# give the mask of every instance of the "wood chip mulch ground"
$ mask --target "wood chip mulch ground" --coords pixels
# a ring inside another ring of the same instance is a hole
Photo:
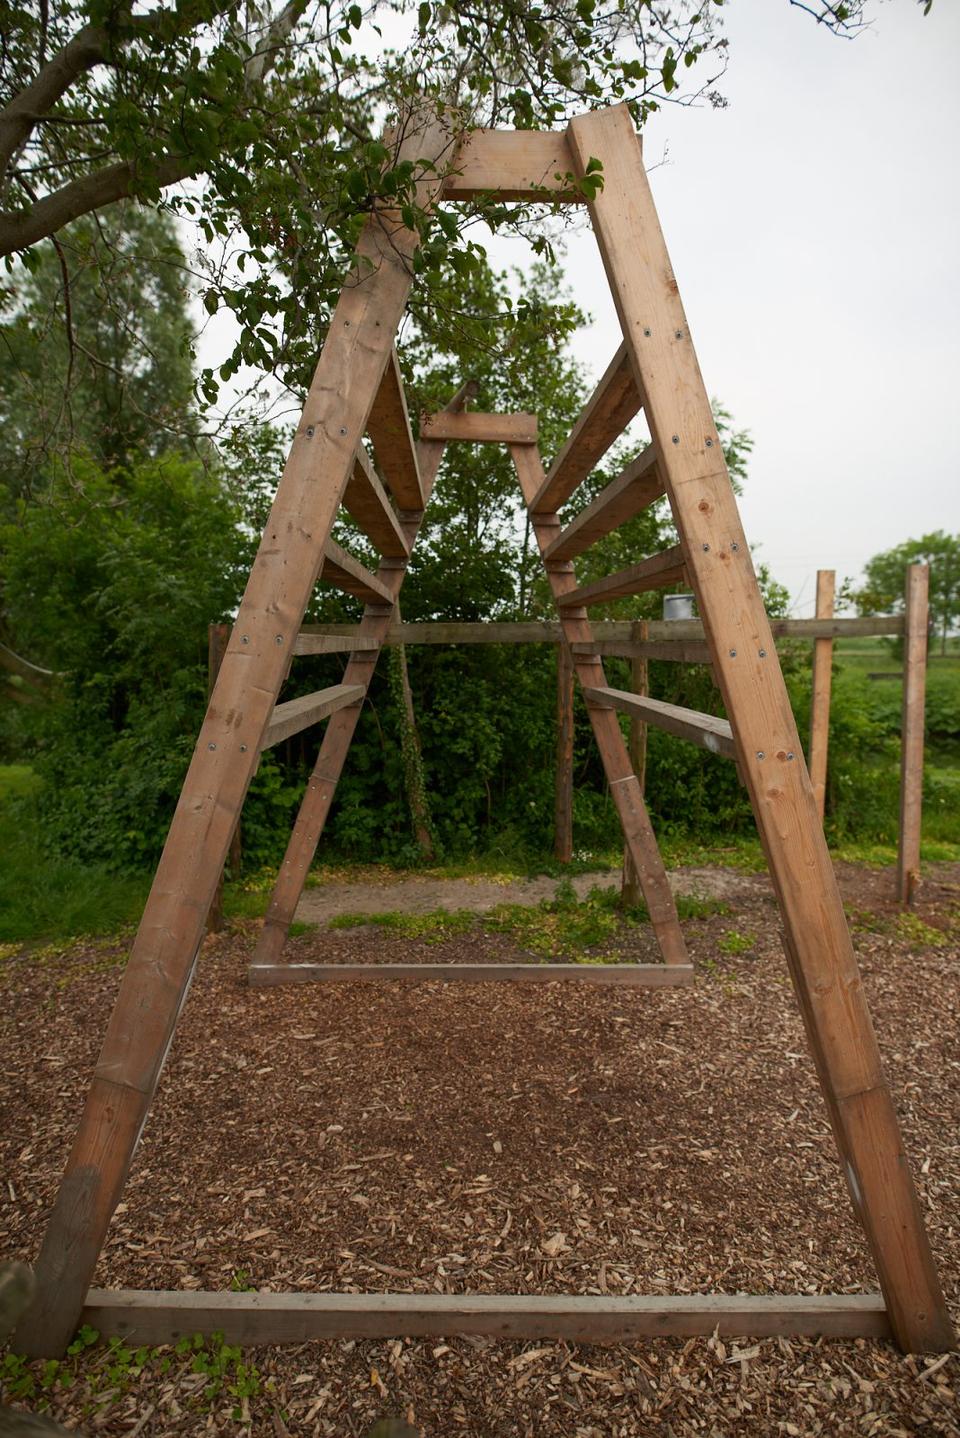
[[[752,876],[734,889],[730,911],[685,925],[698,977],[692,989],[654,991],[567,985],[344,983],[251,991],[244,978],[256,927],[247,923],[208,941],[96,1281],[99,1286],[437,1292],[655,1293],[713,1291],[855,1291],[877,1287],[863,1239],[852,1217],[781,951],[777,911],[766,883]],[[904,1357],[885,1342],[711,1339],[595,1347],[479,1340],[331,1343],[250,1351],[257,1378],[211,1392],[186,1356],[154,1354],[113,1377],[99,1348],[79,1360],[80,1376],[46,1390],[52,1414],[91,1433],[143,1438],[166,1434],[363,1435],[383,1415],[405,1416],[429,1438],[679,1438],[683,1435],[960,1435],[958,1358]],[[960,1319],[960,873],[942,864],[926,880],[913,915],[902,917],[891,903],[892,874],[845,866],[840,876],[884,1056],[944,1285]],[[118,982],[125,945],[88,943],[9,957],[0,968],[0,1256],[34,1258]],[[306,933],[288,946],[296,959],[434,960],[525,957],[501,934],[461,933],[433,947],[369,929]],[[641,932],[636,957],[650,958]]]

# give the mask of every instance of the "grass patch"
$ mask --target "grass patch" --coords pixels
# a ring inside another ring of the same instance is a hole
[[[724,933],[718,941],[717,946],[721,953],[732,956],[745,954],[753,951],[755,947],[755,936],[736,930],[729,930]]]
[[[420,940],[428,944],[440,944],[454,937],[471,931],[476,925],[478,916],[469,911],[436,909],[425,913],[414,914],[391,911],[370,914],[356,913],[340,914],[329,921],[328,928],[340,930],[367,926],[378,927],[402,937]]]

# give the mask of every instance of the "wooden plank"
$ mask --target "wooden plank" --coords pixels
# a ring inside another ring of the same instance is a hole
[[[833,647],[833,640],[828,637],[815,639],[812,666],[809,765],[811,783],[820,820],[824,820],[828,753]],[[835,589],[835,570],[819,570],[817,574],[816,593],[816,618],[827,620],[833,617]]]
[[[384,210],[369,219],[358,242],[358,268],[338,300],[276,494],[131,953],[35,1271],[37,1293],[14,1338],[20,1352],[46,1356],[61,1355],[75,1329],[108,1226],[123,1187],[192,976],[209,906],[294,646],[329,537],[408,296],[418,235],[404,228],[400,214]],[[398,155],[429,167],[416,183],[419,204],[430,205],[440,188],[436,172],[453,142],[447,128],[431,117],[407,119]]]
[[[366,691],[363,685],[342,683],[277,705],[266,730],[261,747],[264,751],[350,705],[362,703]]]
[[[645,795],[647,744],[647,724],[635,714],[630,717],[628,736],[628,752],[632,769],[636,776],[641,795]],[[629,908],[638,907],[642,900],[642,892],[629,847],[625,843],[623,854],[621,889],[621,904]],[[649,681],[648,662],[646,657],[631,657],[631,691],[637,695],[647,696]],[[642,620],[634,623],[632,627],[634,639],[640,643],[646,639],[648,621]]]
[[[453,170],[444,178],[443,199],[460,201],[494,194],[499,201],[540,200],[547,198],[555,202],[582,203],[583,195],[572,182],[572,161],[565,132],[475,129],[466,136],[457,154]]]
[[[461,982],[525,982],[542,983],[560,981],[628,987],[664,987],[693,984],[694,970],[690,964],[566,963],[423,963],[409,962],[387,963],[311,963],[257,965],[249,971],[250,982],[255,986],[269,986],[288,983],[370,981]]]
[[[368,603],[393,605],[393,598],[388,586],[332,539],[328,539],[324,548],[324,556],[319,578],[322,583],[329,584]]]
[[[576,423],[567,441],[555,459],[538,493],[529,506],[532,513],[551,514],[560,508],[588,475],[642,407],[642,398],[635,379],[626,345],[621,345]]]
[[[568,127],[575,164],[582,175],[591,157],[601,160],[605,184],[589,206],[595,233],[638,379],[700,614],[704,617],[720,688],[737,740],[741,763],[781,910],[791,975],[829,1111],[852,1203],[865,1228],[896,1340],[907,1352],[944,1351],[954,1346],[953,1334],[888,1091],[839,892],[802,756],[797,731],[715,426],[628,110],[622,106],[577,118]]]
[[[560,534],[544,557],[546,564],[572,559],[656,501],[665,491],[657,464],[655,447],[649,446],[635,459],[578,514]]]
[[[259,966],[278,962],[333,801],[360,714],[360,706],[352,706],[336,713],[327,726],[277,877],[249,971],[253,982]],[[373,654],[357,653],[347,666],[344,683],[361,683],[366,691],[373,676],[379,650],[391,626],[393,613],[380,606],[368,609],[359,627],[345,626],[350,634],[374,643]],[[421,440],[418,446],[418,466],[424,488],[424,504],[429,499],[446,445],[442,442]],[[394,599],[399,596],[406,568],[403,564],[380,572]],[[475,393],[475,382],[467,382],[451,399],[447,408],[460,409]],[[403,522],[411,548],[422,519],[422,511]]]
[[[520,413],[510,414],[490,414],[471,411],[462,413],[435,413],[425,417],[420,428],[421,437],[425,439],[482,443],[537,443],[537,415]]]
[[[898,900],[905,905],[911,904],[920,878],[920,856],[924,754],[925,698],[929,613],[929,566],[912,565],[907,568],[905,602],[905,638],[903,668],[900,809],[898,840],[897,885]]]
[[[736,759],[736,748],[730,723],[721,718],[613,688],[592,686],[584,688],[584,698],[600,705],[607,705],[629,715],[637,717],[654,726],[674,735],[685,739],[724,757]]]
[[[705,641],[696,642],[686,641],[627,641],[598,639],[592,644],[575,645],[575,652],[586,653],[596,653],[605,656],[679,663],[708,665],[712,663],[710,648]]]
[[[330,1340],[481,1336],[505,1340],[549,1339],[576,1343],[627,1342],[643,1338],[706,1336],[718,1331],[722,1337],[889,1337],[890,1326],[880,1294],[806,1295],[632,1295],[625,1297],[581,1295],[386,1293],[380,1294],[90,1290],[82,1319],[105,1337],[118,1337],[136,1345],[166,1345],[197,1334],[207,1337],[219,1332],[227,1344],[246,1346]]]
[[[557,600],[560,609],[579,606],[590,607],[611,602],[619,598],[666,587],[683,581],[686,573],[683,553],[678,545],[594,582],[569,591]]]
[[[574,751],[574,669],[568,644],[561,642],[557,650],[557,730],[555,796],[555,856],[560,863],[571,863],[573,852],[573,773]]]
[[[670,885],[616,715],[610,710],[592,706],[588,710],[593,732],[624,834],[635,864],[658,945],[666,963],[675,966],[689,962]],[[510,446],[525,502],[530,506],[543,487],[543,470],[537,446]],[[564,611],[561,620],[565,641],[570,645],[593,639],[585,610]],[[531,513],[532,528],[542,557],[561,528],[558,516]],[[606,684],[602,663],[597,656],[574,657],[575,668],[581,687]],[[546,572],[555,601],[576,585],[572,565],[551,565]]]
[[[351,516],[384,557],[406,558],[409,552],[403,527],[391,504],[386,492],[362,443],[358,448],[354,468],[344,492],[343,505]]]
[[[384,642],[412,644],[557,643],[563,633],[558,621],[484,622],[435,621],[390,626]],[[896,635],[903,633],[903,616],[877,618],[820,620],[769,620],[774,637],[812,638],[821,637],[858,637],[881,634]],[[704,625],[698,620],[685,621],[649,621],[650,642],[704,641]],[[632,642],[632,621],[597,621],[592,624],[592,636],[605,643],[618,642],[628,645]],[[359,632],[356,624],[303,625],[301,634],[351,637]]]
[[[368,420],[367,431],[373,444],[378,466],[399,506],[413,512],[421,511],[426,500],[418,468],[416,449],[411,429],[398,357],[394,348],[390,356]]]
[[[338,653],[352,653],[378,651],[381,647],[378,641],[372,637],[352,636],[342,636],[314,634],[302,630],[296,640],[294,652],[296,656]]]
[[[231,626],[226,623],[211,623],[208,628],[208,682],[207,691],[208,703],[213,692],[229,640]],[[224,870],[222,867],[207,917],[207,931],[211,933],[221,932],[225,927],[225,917],[223,908]],[[239,832],[237,827],[231,849],[237,842]]]

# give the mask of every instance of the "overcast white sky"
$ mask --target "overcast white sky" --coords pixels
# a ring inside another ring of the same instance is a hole
[[[812,613],[817,567],[853,576],[873,553],[935,529],[960,530],[960,362],[960,198],[960,7],[952,0],[937,0],[926,18],[912,0],[877,4],[875,27],[851,43],[835,39],[785,0],[733,0],[726,9],[731,62],[723,87],[731,102],[726,111],[670,109],[648,123],[643,140],[648,166],[668,154],[650,178],[707,386],[754,436],[755,446],[742,508],[747,535],[792,595],[797,614]],[[576,350],[598,378],[619,342],[619,329],[591,232],[570,243],[568,265],[580,303],[596,317]]]

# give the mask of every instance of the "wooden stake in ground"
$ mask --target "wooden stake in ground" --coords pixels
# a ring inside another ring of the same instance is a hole
[[[557,737],[555,815],[555,856],[560,863],[571,863],[573,851],[573,770],[574,748],[574,670],[569,648],[562,639],[557,647]]]
[[[419,239],[394,212],[379,211],[369,219],[358,244],[358,271],[338,302],[237,618],[137,935],[37,1265],[37,1296],[18,1328],[14,1344],[24,1354],[62,1354],[76,1326],[107,1229],[124,1184],[189,985],[209,908],[268,724],[323,557],[325,547],[389,359],[412,280],[412,260]],[[407,122],[400,157],[439,163],[452,142],[446,127],[435,121]],[[419,183],[419,202],[428,205],[441,187],[438,173]]]
[[[402,643],[395,646],[387,661],[394,667],[399,689],[402,755],[405,785],[414,833],[421,859],[432,863],[436,857],[431,825],[429,807],[422,765],[422,754],[407,663],[406,648]],[[394,617],[396,624],[401,622],[399,597],[394,604]]]
[[[833,646],[832,638],[814,639],[812,669],[809,761],[810,778],[821,824],[824,817],[829,734]],[[832,620],[834,611],[835,570],[818,570],[817,575],[816,598],[816,618]]]
[[[953,1346],[953,1335],[886,1083],[838,890],[775,649],[714,422],[628,110],[623,106],[575,119],[568,128],[576,172],[583,177],[592,161],[600,160],[604,184],[589,208],[654,442],[679,536],[782,914],[791,974],[832,1122],[851,1199],[866,1232],[897,1341],[905,1351],[942,1351]]]
[[[905,630],[903,660],[900,809],[897,878],[898,900],[905,905],[911,904],[920,878],[920,855],[924,753],[925,697],[929,615],[929,565],[910,565],[907,570],[905,594]]]

